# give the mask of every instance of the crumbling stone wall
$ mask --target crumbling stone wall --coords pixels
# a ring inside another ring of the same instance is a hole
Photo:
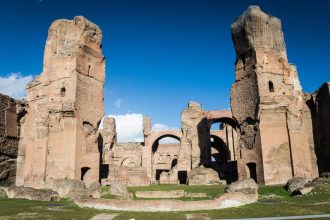
[[[28,105],[26,119],[22,126],[18,155],[17,174],[16,184],[38,188],[46,186],[57,179],[82,179],[88,185],[99,180],[100,153],[98,147],[98,126],[104,114],[103,89],[105,74],[105,59],[102,53],[102,33],[99,27],[83,17],[79,16],[71,20],[60,19],[53,22],[49,29],[44,56],[44,66],[42,74],[36,77],[27,87],[27,101]]]
[[[22,114],[24,102],[18,101],[8,96],[0,94],[0,186],[6,186],[11,185],[15,183],[16,173],[16,163],[18,147],[19,135],[19,131],[18,114]]]
[[[311,156],[314,152],[313,143],[309,130],[309,122],[305,115],[306,108],[296,68],[288,63],[283,34],[281,28],[281,20],[261,11],[258,6],[251,6],[231,25],[232,37],[237,55],[235,67],[236,80],[231,89],[231,104],[233,116],[239,124],[239,140],[241,158],[238,165],[240,178],[249,177],[254,173],[258,182],[264,182],[268,184],[279,184],[284,183],[293,176],[304,176],[310,179],[317,176],[317,171]]]

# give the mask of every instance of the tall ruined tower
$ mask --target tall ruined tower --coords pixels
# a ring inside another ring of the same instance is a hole
[[[27,101],[28,105],[27,114],[22,120],[22,127],[18,153],[17,175],[16,184],[40,188],[52,183],[52,180],[61,179],[70,179],[83,180],[88,185],[93,182],[99,181],[99,173],[100,155],[97,142],[98,135],[97,128],[104,114],[103,97],[103,90],[105,74],[105,59],[102,53],[102,33],[99,27],[82,16],[78,16],[71,20],[62,19],[54,21],[49,29],[44,56],[44,66],[42,74],[34,79],[27,87]]]
[[[317,166],[313,160],[315,157],[313,139],[309,112],[304,100],[302,91],[295,66],[288,63],[285,44],[281,26],[281,21],[277,18],[262,12],[258,6],[251,6],[231,25],[232,37],[236,52],[235,76],[236,80],[231,89],[231,104],[233,116],[237,120],[239,131],[240,158],[238,162],[238,167],[241,178],[248,176],[256,178],[260,182],[267,184],[279,184],[284,183],[293,176],[303,176],[310,179],[317,176]]]

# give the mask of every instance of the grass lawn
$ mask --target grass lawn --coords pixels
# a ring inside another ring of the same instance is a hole
[[[20,199],[0,199],[0,219],[89,219],[93,216],[99,213],[116,213],[119,215],[114,219],[128,219],[132,218],[144,220],[164,219],[186,219],[185,214],[192,213],[207,213],[210,218],[228,218],[251,217],[279,216],[294,215],[319,214],[330,213],[330,185],[322,185],[313,190],[313,192],[308,195],[296,197],[292,197],[284,190],[282,186],[259,186],[259,199],[257,203],[246,205],[241,207],[218,210],[191,212],[160,212],[156,213],[136,212],[105,211],[86,208],[80,208],[71,202],[66,200],[62,200],[58,202],[51,202],[31,201]],[[182,189],[188,192],[204,192],[213,197],[223,193],[223,187],[216,188],[215,186],[190,186],[180,185],[176,186],[166,185],[155,185],[148,187],[130,187],[128,191],[133,192],[139,190],[165,190]]]

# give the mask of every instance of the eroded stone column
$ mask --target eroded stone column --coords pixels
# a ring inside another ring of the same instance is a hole
[[[207,122],[204,115],[204,112],[199,103],[190,101],[187,108],[183,110],[181,116],[181,120],[182,124],[181,127],[182,131],[181,144],[178,159],[178,170],[187,170],[188,172],[193,168],[195,168],[204,163],[202,156],[204,150],[208,149],[209,139],[208,129]]]

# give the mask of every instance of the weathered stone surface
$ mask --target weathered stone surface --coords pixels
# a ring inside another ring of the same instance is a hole
[[[237,56],[242,57],[247,56],[257,50],[274,53],[278,54],[286,60],[286,49],[281,25],[281,21],[277,18],[260,10],[260,7],[256,6],[249,6],[247,10],[239,17],[236,20],[231,26],[233,40]]]
[[[172,198],[181,198],[185,196],[185,191],[183,190],[172,190],[168,191],[137,191],[135,192],[135,196],[138,198],[159,198],[163,199]]]
[[[304,195],[309,193],[315,188],[312,186],[307,186],[309,187],[304,187],[297,189],[296,190],[292,192],[292,195],[296,196],[300,195]]]
[[[300,177],[295,177],[291,179],[287,182],[285,187],[287,191],[291,193],[291,194],[295,192],[293,191],[297,191],[296,190],[304,188],[305,184],[309,182],[308,181],[306,178]]]
[[[99,27],[82,16],[78,16],[71,20],[60,19],[53,22],[49,28],[47,41],[45,47],[43,72],[38,76],[27,87],[27,101],[28,105],[26,118],[23,123],[19,147],[16,184],[21,185],[42,188],[45,184],[57,179],[83,180],[87,186],[99,179],[100,152],[98,148],[98,126],[104,114],[103,92],[105,73],[105,59],[102,53],[102,33]]]
[[[161,184],[176,184],[180,183],[178,181],[178,175],[177,166],[174,167],[168,172],[163,171],[160,175],[159,182]]]
[[[129,193],[127,189],[127,185],[119,182],[115,182],[111,183],[109,191],[111,195],[118,196],[119,198],[126,199],[130,197]]]
[[[5,190],[2,188],[0,188],[0,199],[3,198],[8,198],[8,197]]]
[[[254,180],[250,178],[247,179],[239,180],[230,184],[225,188],[225,192],[229,193],[230,192],[239,192],[248,193],[257,194],[258,188],[258,186]]]
[[[150,179],[147,175],[146,169],[142,166],[136,166],[129,168],[128,173],[128,180],[127,185],[130,186],[149,186],[150,184]]]
[[[210,168],[206,168],[201,166],[191,170],[188,177],[188,185],[199,185],[216,184],[221,183],[218,173],[214,170]]]
[[[181,145],[178,158],[178,170],[185,170],[190,171],[190,169],[195,168],[204,163],[204,158],[201,159],[201,155],[204,155],[203,151],[208,148],[209,141],[208,130],[207,124],[204,116],[203,111],[199,103],[190,101],[187,108],[182,111],[181,116],[181,128],[182,130]],[[205,158],[205,160],[209,161],[209,158]]]
[[[97,182],[92,183],[88,188],[86,187],[84,182],[80,180],[55,180],[50,187],[55,191],[58,192],[62,199],[63,198],[77,199],[88,198],[100,198],[101,196],[101,188],[99,183]]]
[[[258,6],[251,6],[231,25],[232,37],[236,52],[235,75],[236,80],[231,89],[231,107],[233,115],[238,124],[240,158],[237,162],[240,179],[250,177],[261,183],[270,184],[283,184],[294,175],[312,179],[318,175],[315,157],[310,111],[306,105],[296,68],[288,62],[283,34],[281,27],[281,21],[277,18],[265,13]]]
[[[87,207],[99,209],[130,211],[154,212],[165,211],[188,211],[205,210],[220,209],[232,207],[237,207],[242,205],[256,202],[258,198],[258,194],[247,194],[240,192],[235,192],[233,193],[227,193],[218,198],[211,200],[189,201],[171,200],[167,199],[163,200],[116,200],[103,199],[95,200],[88,199],[75,201],[75,203],[81,207]]]
[[[7,186],[11,185],[15,183],[16,173],[16,161],[18,148],[19,134],[20,122],[19,124],[20,116],[18,115],[23,114],[23,108],[24,102],[16,100],[8,96],[0,94],[0,186]]]
[[[61,197],[64,198],[69,198],[72,191],[81,191],[85,189],[86,187],[83,181],[77,180],[69,180],[63,179],[65,180],[56,180],[51,184],[54,184],[50,187],[55,191],[58,192]]]
[[[8,197],[9,198],[19,198],[31,200],[50,201],[58,201],[60,200],[60,196],[57,192],[47,189],[36,189],[29,187],[24,187],[18,186],[20,187],[13,186],[11,186],[7,188],[2,188],[5,190]]]

